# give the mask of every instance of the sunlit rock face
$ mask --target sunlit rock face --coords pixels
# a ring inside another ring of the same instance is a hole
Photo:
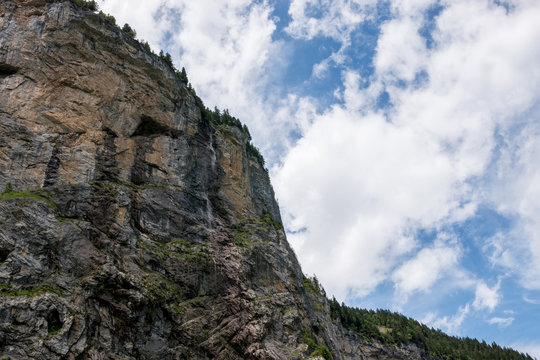
[[[204,121],[192,91],[177,77],[173,68],[103,18],[71,3],[36,0],[0,1],[0,192],[0,274],[0,354],[3,358],[24,359],[302,359],[314,352],[305,342],[305,334],[329,348],[334,358],[359,359],[377,355],[380,359],[427,358],[415,347],[389,348],[366,344],[331,321],[326,300],[320,293],[306,291],[300,266],[287,242],[268,175],[262,164],[246,152],[247,136],[236,128]]]

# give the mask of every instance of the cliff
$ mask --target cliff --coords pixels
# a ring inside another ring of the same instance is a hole
[[[326,296],[305,277],[283,231],[279,211],[266,170],[248,150],[249,137],[235,126],[218,125],[204,119],[193,92],[180,80],[171,66],[103,18],[71,3],[36,0],[0,1],[0,189],[5,189],[0,198],[0,354],[4,359],[300,359],[312,356],[354,359],[376,357],[382,359],[430,359],[416,345],[384,346],[377,342],[366,342],[331,319]]]

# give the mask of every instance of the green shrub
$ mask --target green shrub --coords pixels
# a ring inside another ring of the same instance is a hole
[[[181,71],[176,71],[176,74],[180,81],[186,85],[189,83],[186,71],[184,67],[182,67]]]
[[[311,354],[310,357],[316,357],[321,356],[326,360],[332,360],[332,355],[330,351],[326,345],[322,344],[318,344],[315,349]]]
[[[19,198],[26,198],[44,202],[51,208],[56,211],[58,207],[54,203],[47,198],[43,196],[41,196],[39,192],[27,191],[22,191],[14,192],[12,188],[5,187],[6,189],[0,196],[0,200],[5,200]]]
[[[148,42],[146,41],[142,41],[141,44],[144,49],[149,52],[152,52],[151,48]]]
[[[117,26],[115,17],[109,14],[106,14],[101,11],[99,11],[98,16],[99,16],[114,25]]]
[[[262,155],[259,150],[259,149],[249,142],[247,143],[246,144],[246,153],[254,157],[261,166],[262,167],[264,168],[265,164],[265,161]]]
[[[302,342],[309,346],[307,347],[313,348],[313,349],[317,347],[318,343],[316,341],[313,337],[312,333],[308,330],[305,330],[302,338]]]
[[[159,57],[163,60],[170,66],[174,68],[174,67],[171,55],[168,53],[164,53],[162,49],[159,54]]]
[[[131,28],[129,24],[126,23],[122,28],[122,31],[130,36],[134,38],[136,37],[136,31],[132,28]]]
[[[332,360],[332,355],[328,347],[324,344],[320,344],[314,339],[313,335],[310,330],[305,330],[302,338],[302,342],[309,346],[308,348],[313,350],[309,357],[311,358],[321,356],[326,360]]]
[[[277,230],[283,230],[283,225],[279,222],[272,218],[272,217],[269,213],[265,212],[261,219],[264,223],[274,227]]]

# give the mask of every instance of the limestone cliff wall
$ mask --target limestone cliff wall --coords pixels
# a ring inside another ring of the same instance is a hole
[[[331,321],[325,297],[306,291],[302,271],[286,239],[268,173],[246,151],[247,137],[235,127],[219,126],[203,121],[192,92],[175,76],[174,69],[104,19],[69,2],[36,0],[5,0],[0,2],[0,191],[5,190],[0,197],[0,357],[21,359],[302,359],[313,353],[302,338],[307,330],[316,342],[329,346],[334,358],[404,358],[402,353],[366,345]]]

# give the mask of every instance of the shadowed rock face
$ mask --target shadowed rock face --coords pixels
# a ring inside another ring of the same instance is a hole
[[[425,358],[417,348],[390,348],[364,344],[331,321],[325,297],[305,291],[301,269],[285,238],[278,209],[266,171],[246,151],[247,138],[238,129],[204,122],[193,96],[168,65],[99,16],[68,3],[37,0],[0,1],[0,189],[7,189],[0,198],[0,356],[20,359],[302,359],[311,354],[301,337],[309,329],[317,342],[327,344],[335,358]]]

